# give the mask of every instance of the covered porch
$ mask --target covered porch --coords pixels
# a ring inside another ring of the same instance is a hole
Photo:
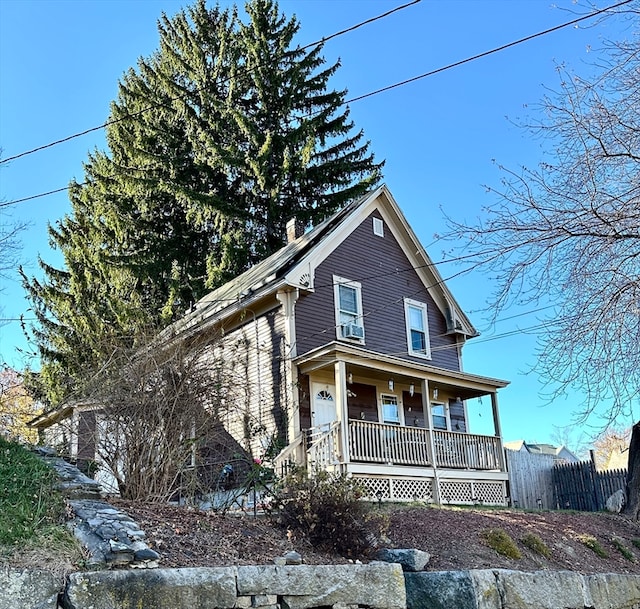
[[[472,503],[505,504],[507,478],[500,428],[497,393],[507,382],[456,371],[441,369],[391,356],[370,353],[359,347],[335,343],[296,359],[299,394],[299,414],[295,440],[280,456],[297,454],[295,460],[309,468],[343,472],[361,478],[375,499],[404,500],[421,499],[438,503]],[[490,399],[494,433],[490,435],[470,433],[466,400],[484,396]]]

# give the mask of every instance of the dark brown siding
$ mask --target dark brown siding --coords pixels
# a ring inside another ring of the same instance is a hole
[[[95,459],[96,437],[96,419],[95,412],[91,411],[81,411],[78,416],[78,443],[77,458],[84,460]]]
[[[426,427],[424,418],[424,414],[422,402],[422,395],[418,393],[414,393],[414,395],[410,396],[409,392],[403,391],[402,397],[403,403],[405,426]]]
[[[311,426],[311,416],[310,393],[310,384],[308,375],[300,375],[298,379],[298,389],[299,411],[301,429],[309,429]]]
[[[347,397],[348,409],[348,415],[350,419],[356,419],[377,422],[378,420],[377,398],[376,387],[359,383],[353,383],[348,385],[348,390],[352,393]]]
[[[449,411],[452,431],[466,432],[466,422],[465,418],[464,405],[463,403],[452,399],[449,402]]]
[[[454,336],[446,336],[446,324],[444,316],[439,310],[425,288],[402,249],[385,224],[384,238],[373,235],[372,216],[381,217],[375,210],[315,271],[315,293],[302,296],[296,305],[296,326],[298,355],[336,339],[334,304],[333,274],[362,284],[362,303],[365,316],[365,347],[370,350],[452,370],[460,370]],[[404,309],[404,297],[427,303],[432,361],[408,356]]]

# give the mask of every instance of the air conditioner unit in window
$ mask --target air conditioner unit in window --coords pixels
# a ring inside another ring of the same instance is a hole
[[[342,326],[342,334],[344,338],[349,338],[360,339],[364,338],[364,327],[351,323]]]

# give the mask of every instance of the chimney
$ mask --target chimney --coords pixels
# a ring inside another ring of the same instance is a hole
[[[300,222],[294,217],[289,220],[286,225],[287,243],[291,243],[304,234],[304,225]]]

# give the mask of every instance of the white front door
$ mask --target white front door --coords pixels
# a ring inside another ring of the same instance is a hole
[[[312,427],[327,427],[333,422],[337,420],[337,415],[335,395],[335,386],[321,383],[312,383],[313,390],[312,409]]]

